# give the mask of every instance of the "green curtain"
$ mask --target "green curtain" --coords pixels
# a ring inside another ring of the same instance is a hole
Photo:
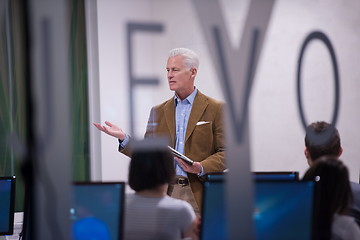
[[[22,10],[20,1],[1,0],[0,10],[0,29],[1,33],[0,48],[0,140],[0,176],[11,176],[15,175],[17,179],[16,186],[16,198],[15,211],[22,211],[23,207],[24,190],[24,186],[20,170],[22,156],[27,134],[26,115],[26,92],[24,83],[26,74],[25,71],[24,52],[25,52],[23,16],[19,14]],[[16,144],[10,144],[10,139],[17,139]]]
[[[1,35],[0,40],[0,176],[10,176],[15,175],[17,179],[16,192],[16,211],[23,211],[24,199],[24,186],[21,171],[21,151],[26,145],[27,128],[28,130],[26,111],[27,108],[25,82],[29,73],[26,72],[26,66],[30,63],[25,62],[26,56],[25,27],[24,10],[24,1],[18,0],[0,0],[0,31]],[[71,74],[71,88],[72,122],[72,137],[73,151],[72,155],[73,171],[73,181],[84,181],[89,180],[89,144],[87,78],[87,65],[86,42],[84,0],[68,0],[69,14],[70,57],[69,61]],[[10,146],[10,136],[17,139],[17,145]]]
[[[89,180],[89,136],[88,103],[87,66],[86,38],[85,23],[84,0],[70,0],[71,25],[70,46],[71,67],[72,93],[72,125],[73,129],[72,133],[73,145],[73,181],[80,181]]]

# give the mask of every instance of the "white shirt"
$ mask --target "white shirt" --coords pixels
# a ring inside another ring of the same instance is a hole
[[[334,214],[334,218],[332,224],[332,233],[331,240],[359,240],[360,238],[360,229],[353,217],[345,215]]]
[[[145,197],[136,193],[126,194],[125,217],[125,240],[173,240],[182,239],[182,234],[187,231],[196,217],[194,212],[190,204],[182,200],[172,198],[168,196],[158,198],[156,197]]]

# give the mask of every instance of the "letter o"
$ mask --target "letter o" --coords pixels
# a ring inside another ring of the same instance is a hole
[[[334,50],[332,45],[328,37],[323,33],[319,31],[314,31],[308,35],[302,45],[299,58],[298,57],[297,80],[297,98],[299,111],[302,124],[306,131],[308,124],[306,120],[303,108],[301,94],[301,78],[302,62],[304,53],[306,48],[311,41],[315,40],[319,40],[323,42],[327,48],[330,54],[333,68],[334,79],[335,89],[335,105],[331,123],[334,127],[337,121],[339,109],[340,90],[339,77],[338,67]]]

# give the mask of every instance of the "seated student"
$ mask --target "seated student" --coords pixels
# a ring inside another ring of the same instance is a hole
[[[350,209],[349,208],[352,203],[352,194],[349,181],[349,175],[347,167],[335,156],[323,156],[316,160],[307,171],[302,180],[313,180],[320,181],[320,193],[319,214],[319,218],[317,222],[318,226],[316,230],[319,234],[319,239],[346,240],[360,240],[360,230],[353,217],[347,215]]]
[[[319,157],[327,155],[333,155],[339,158],[343,151],[341,144],[340,134],[336,127],[326,122],[322,121],[318,121],[312,123],[308,126],[305,138],[305,147],[304,154],[310,167]],[[350,184],[353,196],[353,204],[349,213],[349,215],[353,216],[357,222],[360,227],[360,184],[354,182],[350,182]]]
[[[150,239],[162,240],[180,239],[184,238],[189,239],[198,239],[199,225],[199,221],[191,205],[185,201],[173,198],[167,195],[168,184],[172,182],[175,177],[174,162],[173,157],[169,150],[165,146],[161,148],[147,146],[145,149],[135,148],[132,157],[129,168],[129,177],[128,181],[129,185],[136,193],[126,194],[125,215],[125,239],[129,240]],[[146,139],[142,143],[150,140]]]

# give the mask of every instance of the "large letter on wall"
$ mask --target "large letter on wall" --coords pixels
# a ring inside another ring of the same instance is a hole
[[[217,74],[222,86],[227,105],[226,123],[227,127],[227,162],[229,170],[227,181],[227,199],[229,239],[254,239],[253,225],[252,221],[253,211],[253,190],[252,183],[253,179],[250,170],[250,153],[248,123],[248,104],[254,77],[258,61],[274,3],[274,0],[255,0],[251,1],[242,36],[239,49],[232,49],[229,38],[218,1],[194,0],[194,4],[214,63]]]
[[[333,47],[329,38],[322,32],[318,31],[314,31],[307,36],[303,43],[298,60],[297,79],[297,95],[298,105],[301,121],[307,135],[311,140],[313,142],[321,145],[328,141],[331,136],[332,136],[335,129],[339,111],[340,99],[340,80],[338,66],[335,51]],[[335,100],[333,116],[331,122],[332,126],[328,129],[322,134],[316,134],[308,127],[308,123],[306,119],[303,107],[301,95],[301,78],[303,58],[307,47],[312,40],[318,40],[322,41],[328,50],[331,58],[333,68],[334,80]]]
[[[129,87],[130,119],[130,135],[134,135],[134,121],[135,123],[134,114],[134,93],[133,93],[135,85],[159,85],[159,79],[155,78],[136,78],[133,73],[132,49],[132,36],[134,32],[139,31],[162,33],[164,27],[160,24],[148,23],[127,23],[127,37],[128,61]]]

